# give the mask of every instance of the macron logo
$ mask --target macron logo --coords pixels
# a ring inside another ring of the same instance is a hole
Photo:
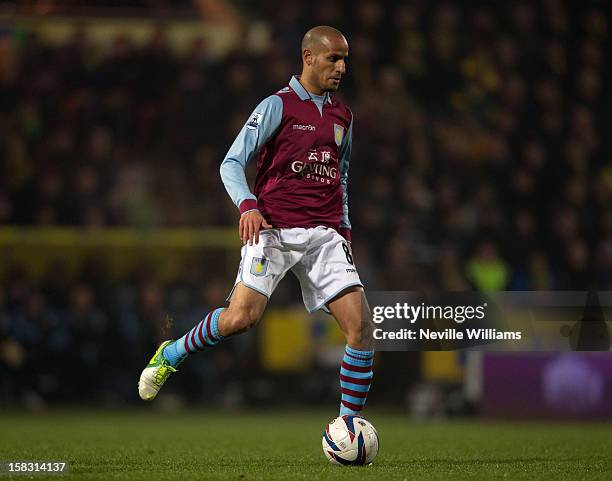
[[[292,126],[293,130],[312,131],[316,131],[316,127],[315,126],[310,124],[309,125],[305,125],[295,124]]]

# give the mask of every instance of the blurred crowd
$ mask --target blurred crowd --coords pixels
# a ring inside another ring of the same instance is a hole
[[[284,86],[300,68],[299,44],[304,31],[316,24],[335,25],[346,34],[350,47],[347,74],[338,93],[353,109],[355,120],[349,191],[354,253],[360,274],[369,289],[527,290],[612,289],[612,97],[610,90],[610,19],[603,1],[570,2],[546,0],[534,2],[374,2],[284,2],[269,0],[261,2],[233,2],[246,15],[244,41],[223,59],[214,58],[204,40],[196,40],[183,55],[171,53],[163,25],[155,30],[146,46],[136,46],[128,32],[115,38],[108,51],[97,50],[79,26],[70,40],[61,45],[48,45],[32,33],[5,28],[0,34],[0,224],[47,226],[237,226],[238,214],[221,185],[217,169],[231,142],[259,100]],[[7,277],[0,292],[0,338],[16,339],[23,345],[44,341],[50,350],[62,345],[73,348],[91,343],[104,352],[97,329],[114,339],[114,330],[123,329],[121,344],[110,341],[113,348],[131,353],[139,366],[161,334],[147,326],[147,340],[139,333],[147,319],[159,319],[161,312],[149,313],[138,303],[152,295],[160,305],[168,305],[171,285],[151,293],[139,282],[125,286],[136,300],[124,311],[117,305],[124,292],[96,296],[96,285],[81,281],[53,292],[32,285],[23,298],[15,297],[14,278]],[[250,49],[248,27],[257,22],[266,24],[271,36],[268,50],[261,52]],[[43,330],[59,324],[65,327],[46,337]],[[197,302],[189,307],[214,305],[220,300]],[[69,358],[85,370],[86,361]],[[44,308],[59,301],[56,311]],[[50,319],[36,317],[54,311]]]
[[[175,338],[192,327],[195,321],[217,306],[222,305],[229,290],[221,281],[207,281],[194,270],[170,285],[162,285],[152,280],[151,269],[144,269],[122,282],[111,282],[103,266],[98,260],[90,259],[85,262],[76,280],[71,283],[60,266],[53,266],[37,286],[22,272],[12,270],[0,290],[0,407],[17,402],[22,406],[34,409],[53,403],[75,401],[119,406],[139,400],[136,387],[140,371],[152,354],[152,350],[162,339]],[[246,334],[181,367],[185,374],[176,380],[169,391],[192,401],[218,403],[227,406],[239,406],[251,401],[245,385],[254,379],[246,376],[257,372],[257,344],[253,334]]]

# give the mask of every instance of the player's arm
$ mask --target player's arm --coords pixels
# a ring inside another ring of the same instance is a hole
[[[221,165],[220,172],[223,183],[234,204],[239,208],[240,214],[239,232],[241,240],[252,245],[253,242],[258,243],[259,237],[259,229],[272,227],[265,220],[257,208],[257,197],[250,191],[245,173],[247,164],[277,130],[282,120],[282,100],[275,94],[263,100],[255,109],[232,144]]]
[[[351,153],[352,145],[353,119],[351,121],[349,128],[341,146],[340,153],[339,167],[340,169],[340,178],[342,190],[342,205],[343,211],[340,226],[340,233],[347,241],[351,242],[351,225],[349,219],[348,196],[348,179],[349,161]]]

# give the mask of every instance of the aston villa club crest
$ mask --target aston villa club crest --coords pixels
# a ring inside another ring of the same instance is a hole
[[[341,144],[344,137],[344,127],[341,126],[337,124],[334,124],[334,135],[335,143],[339,148]]]
[[[267,258],[263,257],[259,258],[255,257],[252,260],[250,271],[251,274],[257,276],[263,276],[266,274],[269,261]]]

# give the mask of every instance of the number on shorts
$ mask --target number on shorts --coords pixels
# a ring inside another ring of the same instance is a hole
[[[352,255],[351,255],[349,247],[347,243],[343,243],[342,246],[343,249],[345,253],[347,261],[349,264],[354,265]]]

